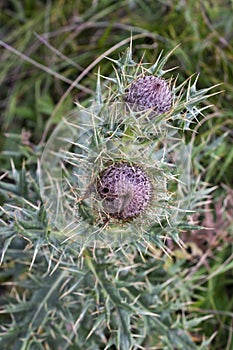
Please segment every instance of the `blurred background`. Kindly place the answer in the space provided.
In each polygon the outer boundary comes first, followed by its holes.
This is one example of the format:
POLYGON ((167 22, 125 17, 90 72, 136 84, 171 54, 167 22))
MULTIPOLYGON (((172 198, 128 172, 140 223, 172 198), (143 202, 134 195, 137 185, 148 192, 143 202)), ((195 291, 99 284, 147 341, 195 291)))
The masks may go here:
MULTIPOLYGON (((181 82, 193 74, 199 74, 198 88, 207 88, 214 85, 222 84, 214 89, 223 91, 207 100, 206 105, 212 105, 193 127, 197 132, 193 158, 194 174, 214 188, 210 203, 204 207, 202 213, 194 218, 199 225, 206 226, 208 230, 195 230, 192 234, 184 232, 182 238, 189 248, 185 252, 173 247, 175 259, 182 262, 183 266, 189 270, 188 281, 191 291, 197 280, 201 287, 191 297, 193 302, 191 311, 192 318, 209 315, 213 316, 202 323, 193 338, 210 337, 215 334, 211 347, 212 350, 233 349, 233 278, 232 274, 233 262, 232 237, 233 225, 233 119, 232 115, 233 97, 233 2, 221 0, 198 1, 194 0, 157 1, 145 0, 113 1, 109 0, 51 1, 11 0, 7 1, 1 0, 0 5, 0 21, 1 25, 0 44, 0 111, 0 176, 11 170, 11 159, 18 170, 23 165, 30 171, 36 171, 37 161, 51 132, 65 114, 74 108, 74 101, 78 101, 86 107, 93 98, 96 87, 96 76, 99 66, 102 76, 111 76, 113 70, 111 61, 104 57, 118 59, 121 52, 129 46, 131 35, 133 42, 133 54, 135 61, 142 61, 153 63, 161 52, 165 54, 176 47, 165 68, 178 67, 172 74, 181 82)), ((0 203, 6 202, 6 196, 0 196, 0 203)))

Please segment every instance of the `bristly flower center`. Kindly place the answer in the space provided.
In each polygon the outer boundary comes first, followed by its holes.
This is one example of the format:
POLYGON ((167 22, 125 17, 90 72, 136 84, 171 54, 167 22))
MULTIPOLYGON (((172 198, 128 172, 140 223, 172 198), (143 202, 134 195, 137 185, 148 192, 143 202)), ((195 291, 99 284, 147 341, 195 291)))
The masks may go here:
POLYGON ((151 76, 145 76, 139 78, 130 85, 126 94, 125 99, 126 102, 136 105, 138 107, 149 109, 149 108, 153 108, 156 114, 161 114, 171 109, 172 103, 172 94, 168 84, 165 80, 159 77, 151 76))
POLYGON ((137 217, 144 211, 149 203, 152 196, 152 186, 148 175, 139 166, 121 162, 120 163, 116 163, 110 166, 101 173, 97 181, 97 191, 101 199, 102 205, 105 212, 107 214, 111 217, 121 220, 127 221, 137 217))

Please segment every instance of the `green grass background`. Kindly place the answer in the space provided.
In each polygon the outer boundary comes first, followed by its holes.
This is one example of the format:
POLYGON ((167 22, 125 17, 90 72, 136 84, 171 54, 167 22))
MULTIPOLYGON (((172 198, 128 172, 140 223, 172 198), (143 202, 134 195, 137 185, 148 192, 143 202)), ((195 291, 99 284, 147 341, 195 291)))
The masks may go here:
MULTIPOLYGON (((212 106, 195 127, 197 132, 193 158, 194 173, 212 186, 216 186, 210 203, 198 217, 200 224, 211 227, 211 230, 201 230, 184 234, 183 239, 189 246, 186 252, 173 248, 175 257, 179 286, 174 293, 188 295, 193 302, 187 311, 192 320, 202 316, 213 316, 203 321, 191 335, 198 345, 202 337, 210 337, 214 335, 210 349, 217 350, 223 349, 229 350, 233 349, 233 277, 232 273, 233 263, 232 235, 233 227, 233 120, 232 113, 233 95, 233 2, 220 0, 204 1, 154 1, 150 0, 112 1, 105 0, 81 1, 67 1, 61 0, 47 1, 14 0, 0 2, 1 43, 0 52, 0 104, 1 108, 0 121, 1 130, 0 137, 0 175, 5 178, 12 168, 10 160, 13 159, 17 171, 23 166, 33 175, 45 141, 64 115, 74 108, 74 99, 86 106, 93 97, 96 83, 96 74, 100 65, 102 75, 107 76, 112 73, 112 63, 104 57, 116 58, 128 46, 131 33, 133 37, 133 52, 135 59, 140 60, 144 54, 144 61, 153 63, 162 50, 166 53, 179 44, 167 64, 166 68, 178 66, 179 80, 183 81, 193 73, 199 73, 199 89, 221 83, 220 89, 224 92, 210 98, 212 106), (71 84, 79 75, 83 76, 79 84, 66 93, 71 84)), ((6 282, 9 276, 14 279, 14 273, 6 274, 7 269, 13 268, 7 263, 1 273, 1 281, 6 282)), ((12 199, 3 193, 0 199, 2 204, 12 199)), ((21 180, 20 189, 22 196, 26 196, 21 180)), ((153 344, 153 332, 149 336, 148 344, 153 344)), ((3 295, 9 291, 3 287, 3 295)), ((22 272, 17 271, 17 277, 22 272)))

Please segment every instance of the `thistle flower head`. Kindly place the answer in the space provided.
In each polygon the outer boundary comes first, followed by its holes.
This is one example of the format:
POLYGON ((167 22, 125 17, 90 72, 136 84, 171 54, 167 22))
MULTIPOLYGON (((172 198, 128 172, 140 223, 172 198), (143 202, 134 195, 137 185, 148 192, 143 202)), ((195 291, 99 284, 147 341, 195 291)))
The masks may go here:
POLYGON ((168 84, 164 79, 152 75, 148 76, 141 77, 134 81, 130 86, 125 97, 126 102, 134 104, 140 108, 148 109, 153 108, 156 114, 160 114, 164 113, 170 109, 172 104, 172 94, 168 84))
POLYGON ((97 182, 97 191, 101 198, 103 207, 106 213, 111 217, 128 221, 140 215, 146 208, 151 198, 152 192, 152 186, 148 176, 139 166, 121 162, 110 166, 101 173, 97 182))

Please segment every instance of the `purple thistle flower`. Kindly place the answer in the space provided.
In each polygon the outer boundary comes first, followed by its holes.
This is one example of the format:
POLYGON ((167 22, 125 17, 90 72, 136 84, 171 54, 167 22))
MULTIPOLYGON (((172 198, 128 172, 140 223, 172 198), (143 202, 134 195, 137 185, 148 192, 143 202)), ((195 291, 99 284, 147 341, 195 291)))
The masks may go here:
POLYGON ((125 101, 129 103, 134 104, 141 109, 141 108, 146 109, 153 108, 157 115, 165 112, 171 109, 172 101, 172 95, 169 86, 165 80, 159 77, 157 77, 150 75, 152 76, 146 76, 139 78, 130 85, 125 97, 125 101))
POLYGON ((130 163, 119 162, 110 166, 101 173, 97 182, 97 191, 101 199, 103 208, 105 213, 114 218, 125 221, 129 221, 138 216, 143 212, 149 203, 152 196, 152 186, 148 176, 139 166, 128 164, 130 163))

